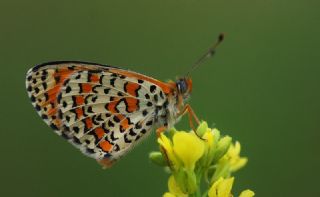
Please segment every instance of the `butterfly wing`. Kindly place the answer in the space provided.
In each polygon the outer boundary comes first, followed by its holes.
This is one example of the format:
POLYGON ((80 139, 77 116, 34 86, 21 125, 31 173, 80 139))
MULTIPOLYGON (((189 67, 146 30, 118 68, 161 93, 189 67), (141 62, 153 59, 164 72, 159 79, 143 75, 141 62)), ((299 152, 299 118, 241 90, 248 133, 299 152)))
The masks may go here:
POLYGON ((55 62, 37 66, 28 71, 26 83, 28 93, 33 105, 46 123, 54 129, 56 133, 62 136, 81 150, 84 154, 101 161, 107 161, 108 165, 112 163, 122 156, 144 137, 149 133, 155 123, 157 107, 166 102, 166 92, 169 90, 166 84, 149 77, 133 72, 118 68, 96 64, 79 62, 55 62))

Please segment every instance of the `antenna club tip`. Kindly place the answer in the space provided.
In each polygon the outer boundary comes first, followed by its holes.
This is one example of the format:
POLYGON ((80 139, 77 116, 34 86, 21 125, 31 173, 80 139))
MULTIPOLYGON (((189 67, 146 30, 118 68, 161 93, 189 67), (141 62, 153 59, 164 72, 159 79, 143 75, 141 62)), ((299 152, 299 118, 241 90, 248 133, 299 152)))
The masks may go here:
POLYGON ((218 39, 219 42, 222 42, 224 40, 225 34, 224 33, 220 33, 218 39))

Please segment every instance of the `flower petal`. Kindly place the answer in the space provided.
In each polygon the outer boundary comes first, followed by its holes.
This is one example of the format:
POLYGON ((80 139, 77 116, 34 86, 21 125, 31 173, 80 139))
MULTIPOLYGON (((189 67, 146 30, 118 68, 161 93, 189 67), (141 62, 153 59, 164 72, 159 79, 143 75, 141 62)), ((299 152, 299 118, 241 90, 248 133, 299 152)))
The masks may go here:
POLYGON ((184 166, 188 169, 193 170, 195 166, 195 163, 200 159, 204 152, 204 148, 205 148, 203 141, 201 140, 195 135, 191 133, 183 132, 177 132, 173 137, 173 149, 174 153, 176 153, 177 157, 183 162, 184 166))
POLYGON ((171 142, 169 138, 167 138, 162 132, 161 134, 157 141, 159 141, 158 142, 165 152, 163 154, 167 155, 164 157, 170 160, 168 162, 172 165, 168 167, 174 167, 172 168, 177 169, 179 166, 179 162, 175 156, 173 152, 172 142, 171 142))
POLYGON ((227 179, 221 178, 220 178, 215 182, 214 183, 211 187, 208 192, 208 196, 211 197, 229 197, 231 193, 232 186, 234 181, 234 177, 232 177, 227 179))
POLYGON ((170 176, 168 181, 168 185, 169 191, 170 193, 176 195, 174 196, 185 197, 183 196, 187 197, 187 194, 184 194, 181 190, 177 184, 175 179, 174 176, 170 176))
POLYGON ((163 193, 163 197, 178 197, 174 195, 174 194, 167 192, 164 194, 163 193))

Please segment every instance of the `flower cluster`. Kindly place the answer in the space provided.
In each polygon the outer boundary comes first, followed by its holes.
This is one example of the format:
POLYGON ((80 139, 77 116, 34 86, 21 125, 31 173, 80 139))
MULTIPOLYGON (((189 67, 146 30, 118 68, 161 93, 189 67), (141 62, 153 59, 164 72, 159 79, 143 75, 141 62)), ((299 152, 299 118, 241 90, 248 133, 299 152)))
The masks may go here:
MULTIPOLYGON (((167 192, 162 196, 167 197, 183 197, 192 196, 227 197, 232 196, 231 191, 234 180, 234 178, 230 175, 244 166, 247 162, 247 158, 243 157, 240 157, 240 142, 232 143, 231 137, 227 136, 221 137, 219 130, 208 128, 207 122, 202 122, 194 133, 192 130, 191 132, 179 131, 172 129, 169 131, 167 136, 162 133, 158 140, 160 147, 160 151, 150 153, 149 158, 155 163, 161 166, 165 166, 171 174, 168 181, 168 186, 169 192, 167 192), (203 185, 202 180, 208 185, 204 192, 201 191, 203 185)), ((240 195, 240 197, 250 197, 255 196, 253 192, 249 190, 245 190, 240 195)))

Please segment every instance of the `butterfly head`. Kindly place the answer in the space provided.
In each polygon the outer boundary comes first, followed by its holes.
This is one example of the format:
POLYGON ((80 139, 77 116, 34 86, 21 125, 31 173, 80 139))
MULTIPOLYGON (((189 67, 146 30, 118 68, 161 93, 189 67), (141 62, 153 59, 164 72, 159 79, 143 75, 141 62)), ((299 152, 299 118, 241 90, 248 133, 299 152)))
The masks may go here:
POLYGON ((192 82, 191 78, 187 77, 183 78, 181 78, 176 81, 176 85, 179 96, 180 95, 185 99, 187 99, 190 95, 192 91, 192 82))

